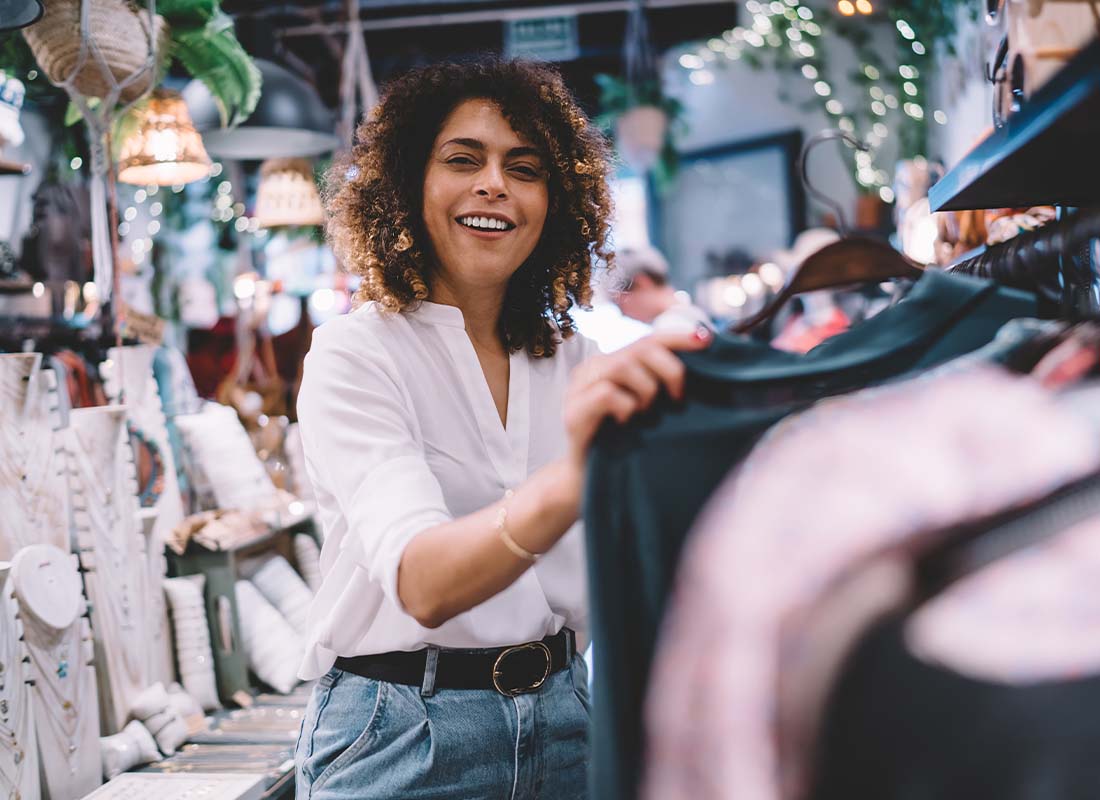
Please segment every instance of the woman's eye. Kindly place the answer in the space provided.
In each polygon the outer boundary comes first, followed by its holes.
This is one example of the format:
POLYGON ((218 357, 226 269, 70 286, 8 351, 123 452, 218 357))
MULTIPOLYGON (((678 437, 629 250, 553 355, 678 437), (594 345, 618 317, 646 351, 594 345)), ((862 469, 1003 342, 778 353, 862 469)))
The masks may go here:
POLYGON ((513 171, 524 177, 532 178, 536 178, 540 176, 539 170, 527 165, 518 165, 513 167, 513 171))
POLYGON ((447 164, 470 165, 476 164, 471 158, 465 156, 455 156, 447 160, 447 164))

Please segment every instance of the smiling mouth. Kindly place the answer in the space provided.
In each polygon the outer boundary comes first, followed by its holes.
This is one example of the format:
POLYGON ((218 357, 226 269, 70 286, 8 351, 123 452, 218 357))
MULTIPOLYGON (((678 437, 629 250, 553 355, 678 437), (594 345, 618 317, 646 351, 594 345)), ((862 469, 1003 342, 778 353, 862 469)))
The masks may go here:
POLYGON ((457 223, 471 230, 480 232, 491 233, 506 232, 515 229, 515 225, 500 219, 477 216, 466 216, 455 219, 457 223))

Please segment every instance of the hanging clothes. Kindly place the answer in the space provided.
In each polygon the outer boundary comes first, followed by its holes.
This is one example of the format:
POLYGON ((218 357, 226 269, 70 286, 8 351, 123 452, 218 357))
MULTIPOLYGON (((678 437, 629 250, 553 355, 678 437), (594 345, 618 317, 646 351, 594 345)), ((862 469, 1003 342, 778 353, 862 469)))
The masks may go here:
POLYGON ((760 436, 778 421, 824 397, 841 394, 934 366, 987 344, 1003 324, 1014 318, 1036 314, 1032 295, 957 276, 931 272, 920 279, 905 299, 860 325, 823 343, 806 355, 781 352, 757 341, 719 336, 708 351, 683 356, 687 369, 687 403, 675 408, 666 405, 623 427, 607 427, 598 438, 590 458, 585 507, 593 634, 600 663, 594 685, 593 796, 606 800, 633 797, 641 766, 642 730, 641 711, 657 632, 684 539, 699 509, 733 466, 746 456, 760 436))
MULTIPOLYGON (((647 745, 642 797, 651 800, 730 798, 741 800, 802 800, 811 787, 809 766, 823 699, 848 645, 878 615, 905 601, 914 558, 950 536, 958 525, 1036 500, 1100 469, 1100 436, 1094 423, 1064 407, 1032 380, 983 366, 828 401, 775 427, 712 497, 687 548, 662 637, 646 710, 647 745), (890 564, 881 581, 857 580, 867 567, 880 571, 890 564)), ((898 682, 894 694, 873 695, 878 708, 911 691, 898 682)), ((895 759, 911 770, 921 761, 919 748, 895 759)), ((900 782, 893 797, 908 797, 909 783, 900 782)), ((885 798, 874 791, 832 796, 885 798)), ((931 793, 920 797, 972 797, 931 793)), ((1100 642, 1093 650, 1100 668, 1100 642)))

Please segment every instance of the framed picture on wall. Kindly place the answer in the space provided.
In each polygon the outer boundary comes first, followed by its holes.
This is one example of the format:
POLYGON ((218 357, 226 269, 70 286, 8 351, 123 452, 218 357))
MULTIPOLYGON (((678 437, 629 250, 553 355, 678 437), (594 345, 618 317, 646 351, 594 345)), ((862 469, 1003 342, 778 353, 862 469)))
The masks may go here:
POLYGON ((735 272, 742 261, 746 266, 776 250, 790 246, 795 236, 806 226, 806 199, 797 171, 797 162, 802 145, 802 132, 797 130, 680 154, 680 169, 668 191, 655 197, 659 205, 654 221, 662 248, 669 260, 675 284, 688 288, 703 278, 735 272))

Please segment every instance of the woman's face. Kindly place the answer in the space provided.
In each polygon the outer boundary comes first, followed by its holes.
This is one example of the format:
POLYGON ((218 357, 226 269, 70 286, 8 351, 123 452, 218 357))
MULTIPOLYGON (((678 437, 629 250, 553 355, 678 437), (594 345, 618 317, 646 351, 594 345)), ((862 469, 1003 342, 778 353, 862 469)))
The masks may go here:
POLYGON ((437 261, 436 267, 444 281, 456 286, 484 287, 505 284, 530 255, 540 239, 548 210, 548 186, 543 158, 532 143, 514 131, 497 106, 488 100, 472 99, 460 103, 445 120, 431 150, 424 177, 422 214, 437 261))

